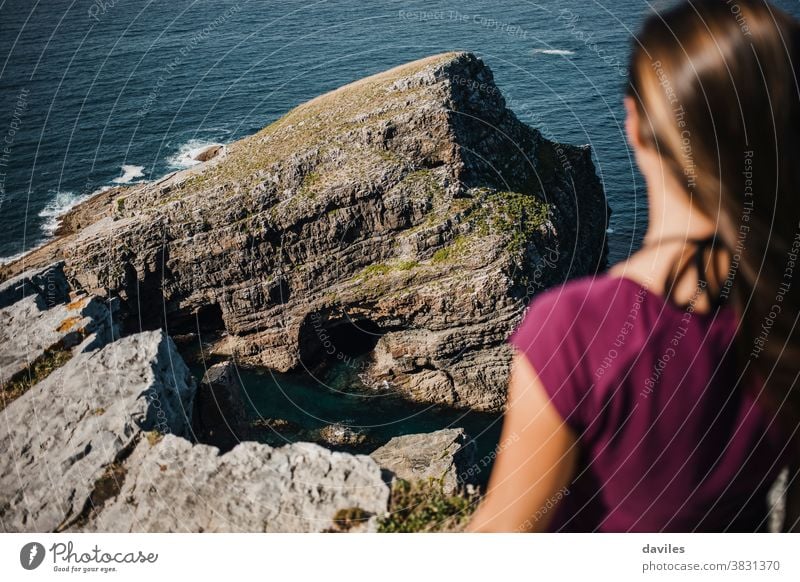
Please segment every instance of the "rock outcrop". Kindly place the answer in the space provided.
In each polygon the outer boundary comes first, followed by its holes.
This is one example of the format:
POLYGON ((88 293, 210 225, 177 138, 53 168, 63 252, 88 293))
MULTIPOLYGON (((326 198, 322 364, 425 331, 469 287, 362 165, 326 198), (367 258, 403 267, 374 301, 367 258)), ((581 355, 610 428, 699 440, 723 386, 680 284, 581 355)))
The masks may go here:
POLYGON ((50 307, 68 300, 69 287, 63 270, 64 262, 57 262, 40 269, 32 269, 10 278, 0 284, 0 309, 5 308, 25 298, 32 296, 38 298, 43 307, 50 307))
POLYGON ((443 490, 447 494, 452 494, 471 482, 468 476, 472 474, 470 470, 475 462, 475 443, 459 428, 441 430, 431 433, 405 435, 392 438, 388 443, 372 452, 370 456, 378 462, 381 467, 391 472, 395 477, 408 481, 424 481, 433 480, 441 483, 443 490))
POLYGON ((67 526, 98 503, 98 497, 114 478, 116 466, 147 430, 188 436, 194 383, 171 340, 159 330, 132 335, 109 344, 98 350, 79 353, 13 402, 1 414, 0 433, 0 526, 3 531, 54 531, 67 526))
POLYGON ((367 435, 342 423, 336 423, 326 426, 319 430, 318 437, 323 443, 332 447, 356 447, 364 444, 367 440, 367 435))
POLYGON ((229 360, 209 367, 199 385, 194 402, 193 427, 195 437, 199 442, 217 447, 223 451, 228 451, 242 441, 248 439, 248 422, 244 395, 235 364, 229 360))
POLYGON ((41 251, 44 258, 63 258, 66 276, 88 292, 119 297, 132 321, 178 333, 206 330, 224 334, 217 351, 236 354, 239 361, 285 371, 302 365, 315 367, 370 352, 370 365, 363 377, 378 386, 392 387, 420 401, 492 411, 502 409, 511 353, 504 343, 532 294, 542 287, 594 271, 605 264, 608 209, 588 148, 556 144, 519 121, 507 107, 488 67, 471 53, 450 53, 424 59, 357 82, 303 104, 257 134, 226 146, 225 155, 157 182, 114 191, 115 202, 94 203, 93 210, 107 215, 87 227, 79 209, 81 229, 41 251))
POLYGON ((374 517, 386 512, 390 491, 383 479, 378 464, 369 457, 332 452, 312 443, 298 443, 278 448, 252 442, 242 443, 223 455, 214 447, 194 445, 183 439, 168 436, 155 444, 142 440, 127 461, 123 486, 114 500, 108 502, 100 513, 74 529, 82 531, 118 532, 145 531, 172 532, 317 532, 332 529, 337 512, 358 508, 363 516, 374 517))
MULTIPOLYGON (((171 339, 161 330, 136 333, 116 340, 110 311, 98 296, 77 297, 65 280, 58 302, 49 306, 35 282, 58 271, 58 267, 25 274, 0 290, 8 299, 0 314, 4 321, 2 357, 13 363, 20 337, 27 332, 40 339, 40 347, 53 342, 73 346, 63 350, 65 361, 54 362, 41 378, 27 371, 30 383, 0 411, 0 532, 96 531, 256 531, 283 532, 326 531, 375 531, 377 519, 387 512, 391 490, 384 469, 371 457, 330 451, 312 443, 296 443, 277 448, 254 442, 238 442, 248 434, 242 389, 233 361, 210 366, 198 388, 171 339), (221 448, 195 443, 194 439, 221 444, 221 448)), ((339 434, 340 425, 332 425, 329 437, 350 445, 355 433, 339 434)), ((433 437, 443 447, 435 458, 451 455, 450 442, 433 437)), ((272 421, 268 428, 290 428, 286 422, 272 421)))
POLYGON ((224 150, 224 146, 221 144, 213 144, 203 148, 198 151, 193 155, 192 159, 199 162, 206 162, 216 157, 221 154, 224 150))
MULTIPOLYGON (((389 477, 441 481, 447 493, 461 489, 475 449, 460 429, 397 437, 368 456, 334 452, 308 442, 277 447, 240 440, 251 431, 272 431, 277 442, 300 428, 274 418, 249 424, 233 364, 212 366, 199 390, 170 336, 216 341, 212 352, 281 371, 346 364, 368 386, 399 391, 418 401, 493 411, 502 409, 511 352, 505 342, 533 293, 569 277, 591 273, 605 264, 608 209, 588 148, 553 144, 509 111, 488 67, 471 53, 450 53, 424 59, 357 82, 305 103, 253 136, 203 153, 202 163, 154 182, 110 189, 79 205, 64 218, 57 240, 0 270, 0 382, 2 389, 0 439, 0 530, 13 531, 353 531, 360 524, 372 529, 389 504, 389 477)), ((366 447, 363 436, 334 423, 314 436, 340 445, 366 447)))
POLYGON ((75 348, 82 351, 107 343, 112 337, 111 313, 100 298, 87 296, 66 304, 61 304, 48 309, 43 307, 41 300, 35 296, 29 296, 10 307, 0 310, 0 343, 3 347, 0 357, 0 382, 5 383, 27 370, 32 363, 50 352, 75 348))
POLYGON ((73 354, 89 351, 101 347, 120 335, 115 319, 116 301, 107 301, 94 296, 80 295, 70 298, 69 287, 59 263, 40 270, 31 270, 0 285, 0 387, 0 411, 44 375, 69 359, 73 354))

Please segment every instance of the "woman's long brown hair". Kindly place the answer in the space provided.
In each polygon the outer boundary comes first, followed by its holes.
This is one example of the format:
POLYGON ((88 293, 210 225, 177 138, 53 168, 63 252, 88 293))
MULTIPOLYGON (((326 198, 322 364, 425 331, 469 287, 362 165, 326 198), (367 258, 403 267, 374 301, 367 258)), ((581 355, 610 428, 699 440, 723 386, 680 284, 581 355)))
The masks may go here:
POLYGON ((767 2, 756 0, 702 0, 685 2, 667 12, 651 15, 634 41, 628 92, 637 102, 642 142, 656 149, 670 172, 683 184, 695 207, 717 222, 717 235, 704 256, 712 273, 721 253, 727 258, 715 291, 737 311, 741 325, 736 340, 741 368, 757 379, 762 398, 778 413, 782 425, 795 437, 800 419, 800 335, 797 330, 800 305, 800 30, 796 21, 767 2))

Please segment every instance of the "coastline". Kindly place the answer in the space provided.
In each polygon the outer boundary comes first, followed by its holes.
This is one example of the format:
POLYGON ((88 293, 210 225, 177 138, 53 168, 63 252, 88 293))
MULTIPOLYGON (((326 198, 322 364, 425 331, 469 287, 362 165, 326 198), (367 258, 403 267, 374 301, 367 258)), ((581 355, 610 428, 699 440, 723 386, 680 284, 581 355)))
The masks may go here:
POLYGON ((192 158, 196 163, 183 169, 174 170, 154 180, 144 180, 129 184, 110 184, 92 193, 57 217, 58 225, 51 236, 29 250, 15 257, 0 258, 9 262, 0 262, 0 283, 29 269, 42 267, 62 259, 61 251, 65 240, 73 237, 89 226, 103 218, 112 215, 114 201, 121 195, 176 179, 188 177, 205 168, 209 162, 223 158, 230 144, 213 143, 192 151, 192 158))
POLYGON ((125 315, 145 328, 158 328, 163 317, 168 318, 171 335, 224 333, 224 342, 213 349, 242 363, 285 372, 325 357, 326 341, 377 353, 369 377, 390 382, 418 401, 483 411, 501 410, 511 353, 504 341, 523 311, 526 299, 541 285, 594 271, 605 261, 609 209, 588 148, 551 142, 508 110, 486 64, 471 53, 447 53, 415 61, 355 82, 307 101, 251 136, 194 155, 198 163, 158 179, 98 192, 64 214, 54 240, 0 269, 1 279, 60 262, 71 286, 94 295, 123 297, 125 315), (541 249, 558 247, 559 257, 542 276, 541 249), (170 224, 176 241, 166 254, 163 224, 170 224), (419 328, 433 330, 436 342, 420 341, 419 328), (454 107, 468 115, 454 120, 449 113, 454 107), (568 153, 568 164, 559 164, 558 151, 568 153), (491 168, 508 168, 499 179, 491 168), (485 134, 487 123, 497 131, 485 134))
POLYGON ((113 200, 121 193, 135 186, 117 186, 111 188, 97 191, 65 212, 62 216, 58 217, 59 223, 51 238, 47 239, 37 246, 5 264, 0 265, 0 281, 4 281, 29 269, 41 267, 62 259, 63 241, 77 234, 83 229, 101 218, 110 214, 112 208, 113 200))

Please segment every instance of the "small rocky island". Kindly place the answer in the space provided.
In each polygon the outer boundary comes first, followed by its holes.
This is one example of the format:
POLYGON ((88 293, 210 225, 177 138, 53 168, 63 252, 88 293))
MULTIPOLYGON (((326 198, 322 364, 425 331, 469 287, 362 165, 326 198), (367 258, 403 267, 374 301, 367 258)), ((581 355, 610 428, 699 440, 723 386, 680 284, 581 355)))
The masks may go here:
MULTIPOLYGON (((364 382, 377 388, 389 386, 411 401, 463 409, 501 412, 511 356, 506 340, 535 292, 571 277, 594 273, 605 266, 609 209, 588 148, 552 143, 509 111, 488 67, 471 53, 448 53, 417 61, 343 87, 305 103, 256 134, 216 150, 196 166, 154 182, 107 190, 65 215, 57 239, 0 270, 2 421, 0 428, 0 529, 7 531, 395 531, 410 527, 416 486, 430 499, 467 514, 470 467, 475 462, 470 440, 461 428, 396 437, 368 455, 334 451, 306 441, 275 447, 248 438, 256 426, 249 420, 235 366, 258 366, 281 372, 302 368, 318 370, 358 357, 364 382), (184 361, 197 339, 219 362, 198 383, 184 361), (390 521, 394 512, 407 522, 390 521)), ((336 425, 325 438, 357 439, 336 425)), ((274 431, 280 419, 262 423, 274 431)))

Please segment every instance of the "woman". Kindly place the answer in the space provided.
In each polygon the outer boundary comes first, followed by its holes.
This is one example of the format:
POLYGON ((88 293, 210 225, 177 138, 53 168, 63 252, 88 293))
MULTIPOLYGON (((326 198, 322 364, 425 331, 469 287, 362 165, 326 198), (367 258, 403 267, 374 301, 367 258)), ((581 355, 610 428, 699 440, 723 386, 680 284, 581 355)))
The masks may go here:
POLYGON ((784 466, 797 458, 800 352, 797 317, 800 304, 800 166, 798 141, 800 130, 800 33, 797 22, 764 1, 745 0, 729 3, 716 0, 687 2, 665 13, 652 15, 635 41, 625 102, 627 136, 648 186, 649 226, 642 249, 601 276, 573 281, 536 297, 511 341, 516 349, 501 443, 511 443, 498 453, 485 498, 472 520, 471 531, 763 531, 768 519, 767 492, 784 466))

